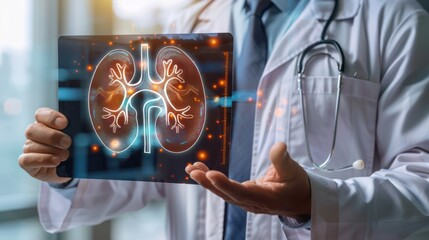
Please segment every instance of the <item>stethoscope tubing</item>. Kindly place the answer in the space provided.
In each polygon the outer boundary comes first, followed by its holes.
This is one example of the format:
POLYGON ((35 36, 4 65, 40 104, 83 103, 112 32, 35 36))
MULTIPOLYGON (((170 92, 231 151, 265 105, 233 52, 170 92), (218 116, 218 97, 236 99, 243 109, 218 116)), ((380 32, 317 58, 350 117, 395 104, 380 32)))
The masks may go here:
MULTIPOLYGON (((297 80, 298 90, 300 96, 301 108, 303 123, 305 142, 308 157, 313 167, 303 165, 304 168, 313 170, 316 169, 325 172, 332 172, 346 170, 354 168, 359 170, 364 168, 364 162, 360 160, 355 161, 353 164, 344 166, 339 168, 329 168, 328 165, 331 161, 334 155, 337 135, 339 112, 341 100, 341 91, 343 83, 343 77, 345 66, 345 59, 343 50, 340 44, 336 40, 330 39, 325 39, 327 30, 334 18, 338 8, 338 0, 335 0, 334 8, 322 31, 321 39, 305 48, 299 59, 298 66, 298 76, 297 80), (330 149, 327 158, 320 164, 316 163, 313 157, 309 141, 307 124, 308 125, 305 108, 303 88, 305 65, 305 57, 313 50, 317 47, 322 45, 329 46, 333 46, 335 50, 340 56, 340 62, 337 61, 338 74, 337 79, 337 87, 333 129, 333 135, 330 149)), ((327 55, 331 56, 328 52, 327 55)))

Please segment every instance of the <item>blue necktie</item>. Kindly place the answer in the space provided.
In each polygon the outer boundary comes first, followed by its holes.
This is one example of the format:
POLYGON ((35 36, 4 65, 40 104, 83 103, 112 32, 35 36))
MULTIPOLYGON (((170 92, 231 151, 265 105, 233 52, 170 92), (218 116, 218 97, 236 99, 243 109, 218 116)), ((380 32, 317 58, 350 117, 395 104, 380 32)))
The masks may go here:
MULTIPOLYGON (((229 177, 237 181, 241 182, 249 180, 252 152, 254 125, 254 119, 257 87, 265 65, 267 56, 267 39, 263 23, 261 19, 263 12, 271 6, 271 0, 246 0, 246 7, 249 26, 245 36, 242 51, 236 62, 235 83, 235 94, 246 96, 244 101, 235 102, 233 106, 233 128, 230 158, 229 177)), ((226 208, 225 231, 224 240, 234 240, 245 239, 246 219, 246 212, 235 205, 227 204, 226 208)))

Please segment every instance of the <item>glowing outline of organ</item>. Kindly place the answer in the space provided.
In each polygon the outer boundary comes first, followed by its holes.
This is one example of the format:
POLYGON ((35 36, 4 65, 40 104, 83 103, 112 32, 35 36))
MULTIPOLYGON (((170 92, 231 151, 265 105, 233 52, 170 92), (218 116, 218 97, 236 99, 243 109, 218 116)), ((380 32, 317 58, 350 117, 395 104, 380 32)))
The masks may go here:
MULTIPOLYGON (((175 129, 177 135, 181 129, 185 128, 185 125, 181 123, 180 119, 192 119, 194 115, 186 113, 192 108, 189 105, 183 108, 179 109, 172 103, 166 91, 169 89, 174 92, 180 100, 181 96, 177 91, 182 91, 169 84, 172 81, 176 80, 183 84, 185 81, 181 76, 183 69, 178 69, 177 65, 173 63, 172 59, 162 61, 164 72, 163 77, 159 76, 161 81, 155 81, 150 75, 149 44, 141 44, 140 52, 141 60, 140 68, 141 72, 140 79, 135 83, 131 83, 135 76, 136 72, 136 63, 134 58, 128 51, 121 49, 116 49, 111 51, 104 56, 97 65, 94 72, 89 89, 88 100, 88 112, 90 108, 91 90, 91 86, 100 63, 110 54, 116 51, 123 51, 130 55, 134 68, 133 76, 128 80, 125 73, 126 67, 125 63, 122 65, 117 62, 115 66, 117 71, 110 67, 110 80, 109 87, 118 82, 120 86, 109 92, 114 95, 119 87, 124 92, 124 96, 118 109, 111 109, 103 107, 105 113, 101 118, 105 120, 113 118, 111 126, 113 133, 116 133, 116 129, 121 127, 118 121, 122 115, 124 119, 124 125, 128 125, 129 119, 128 111, 130 106, 136 113, 139 112, 132 104, 132 100, 138 93, 145 92, 157 95, 156 98, 146 101, 143 106, 143 137, 144 153, 150 153, 151 141, 150 123, 151 121, 151 112, 154 108, 160 110, 153 121, 159 118, 163 112, 165 117, 166 126, 170 126, 170 116, 172 116, 175 122, 171 129, 175 129), (160 93, 148 88, 138 88, 146 82, 149 86, 158 85, 164 85, 162 90, 164 97, 160 93), (158 101, 162 101, 163 109, 159 106, 151 106, 147 107, 147 105, 158 101), (133 91, 132 95, 128 97, 129 90, 133 91), (169 110, 168 106, 173 108, 169 110)), ((123 152, 130 148, 135 142, 140 133, 139 124, 137 126, 134 138, 128 146, 122 150, 117 151, 106 145, 97 132, 91 113, 89 113, 93 128, 97 136, 103 145, 110 150, 117 153, 123 152)), ((170 151, 161 144, 162 147, 169 152, 178 153, 184 152, 193 147, 201 136, 203 127, 201 129, 197 137, 192 145, 182 151, 170 151)), ((185 55, 195 65, 200 81, 202 78, 200 72, 192 58, 190 58, 188 54, 177 47, 170 46, 167 48, 175 48, 185 55)), ((204 103, 203 126, 205 125, 206 117, 206 105, 204 84, 200 84, 203 93, 204 103)), ((188 95, 190 91, 198 95, 197 90, 191 86, 191 89, 187 91, 184 95, 188 95)), ((134 120, 138 123, 137 114, 134 120)), ((97 95, 101 91, 97 88, 97 95)), ((159 51, 158 55, 165 47, 159 51)))

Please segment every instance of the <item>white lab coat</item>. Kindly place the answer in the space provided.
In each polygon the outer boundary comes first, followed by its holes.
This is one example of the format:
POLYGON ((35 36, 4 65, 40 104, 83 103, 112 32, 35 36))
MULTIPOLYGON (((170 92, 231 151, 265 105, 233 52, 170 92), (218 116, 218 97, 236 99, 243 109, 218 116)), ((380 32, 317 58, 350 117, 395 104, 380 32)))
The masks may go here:
MULTIPOLYGON (((429 115, 427 111, 429 100, 429 68, 427 64, 429 56, 429 16, 416 2, 408 0, 340 0, 339 12, 328 32, 328 37, 336 39, 343 47, 346 59, 345 78, 341 100, 337 142, 331 167, 340 167, 362 158, 365 162, 365 169, 328 173, 309 171, 312 190, 312 208, 311 239, 419 239, 429 234, 429 115)), ((141 182, 81 180, 72 202, 46 184, 42 184, 39 205, 40 219, 45 229, 51 232, 65 230, 77 225, 97 223, 125 212, 141 209, 151 199, 167 198, 168 225, 167 234, 170 239, 221 239, 223 234, 224 201, 198 186, 141 182)), ((333 5, 333 0, 311 0, 307 7, 273 50, 261 79, 258 93, 251 174, 252 179, 262 176, 270 163, 268 156, 269 148, 277 141, 286 142, 292 159, 309 166, 305 144, 301 108, 296 88, 297 59, 303 49, 320 38, 321 31, 333 5)), ((326 158, 331 142, 336 90, 336 65, 324 55, 316 55, 308 62, 304 87, 309 118, 308 132, 314 158, 319 162, 326 158)), ((207 6, 207 1, 200 2, 178 16, 170 26, 169 32, 185 33, 191 31, 194 25, 193 32, 228 32, 230 28, 231 0, 217 0, 207 6)), ((277 216, 249 213, 247 219, 247 239, 309 239, 310 231, 283 225, 277 216)))

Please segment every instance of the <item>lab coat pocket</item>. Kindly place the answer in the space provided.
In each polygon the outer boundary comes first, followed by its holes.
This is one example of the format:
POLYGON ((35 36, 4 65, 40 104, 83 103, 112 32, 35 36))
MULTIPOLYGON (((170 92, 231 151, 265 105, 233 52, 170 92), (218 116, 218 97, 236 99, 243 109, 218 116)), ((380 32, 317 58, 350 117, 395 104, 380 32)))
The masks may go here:
MULTIPOLYGON (((327 173, 318 171, 319 174, 330 177, 343 179, 349 177, 369 175, 373 166, 377 107, 380 85, 376 83, 356 78, 344 77, 341 91, 336 140, 332 159, 327 167, 337 169, 351 164, 358 159, 364 160, 366 168, 362 171, 353 170, 339 171, 327 173)), ((311 166, 306 145, 305 134, 307 136, 309 148, 315 162, 319 164, 323 163, 330 153, 333 141, 337 87, 337 77, 304 77, 303 82, 304 107, 307 124, 307 131, 304 131, 304 124, 302 114, 303 109, 299 92, 294 89, 290 110, 289 148, 291 156, 297 161, 307 166, 311 166)))

